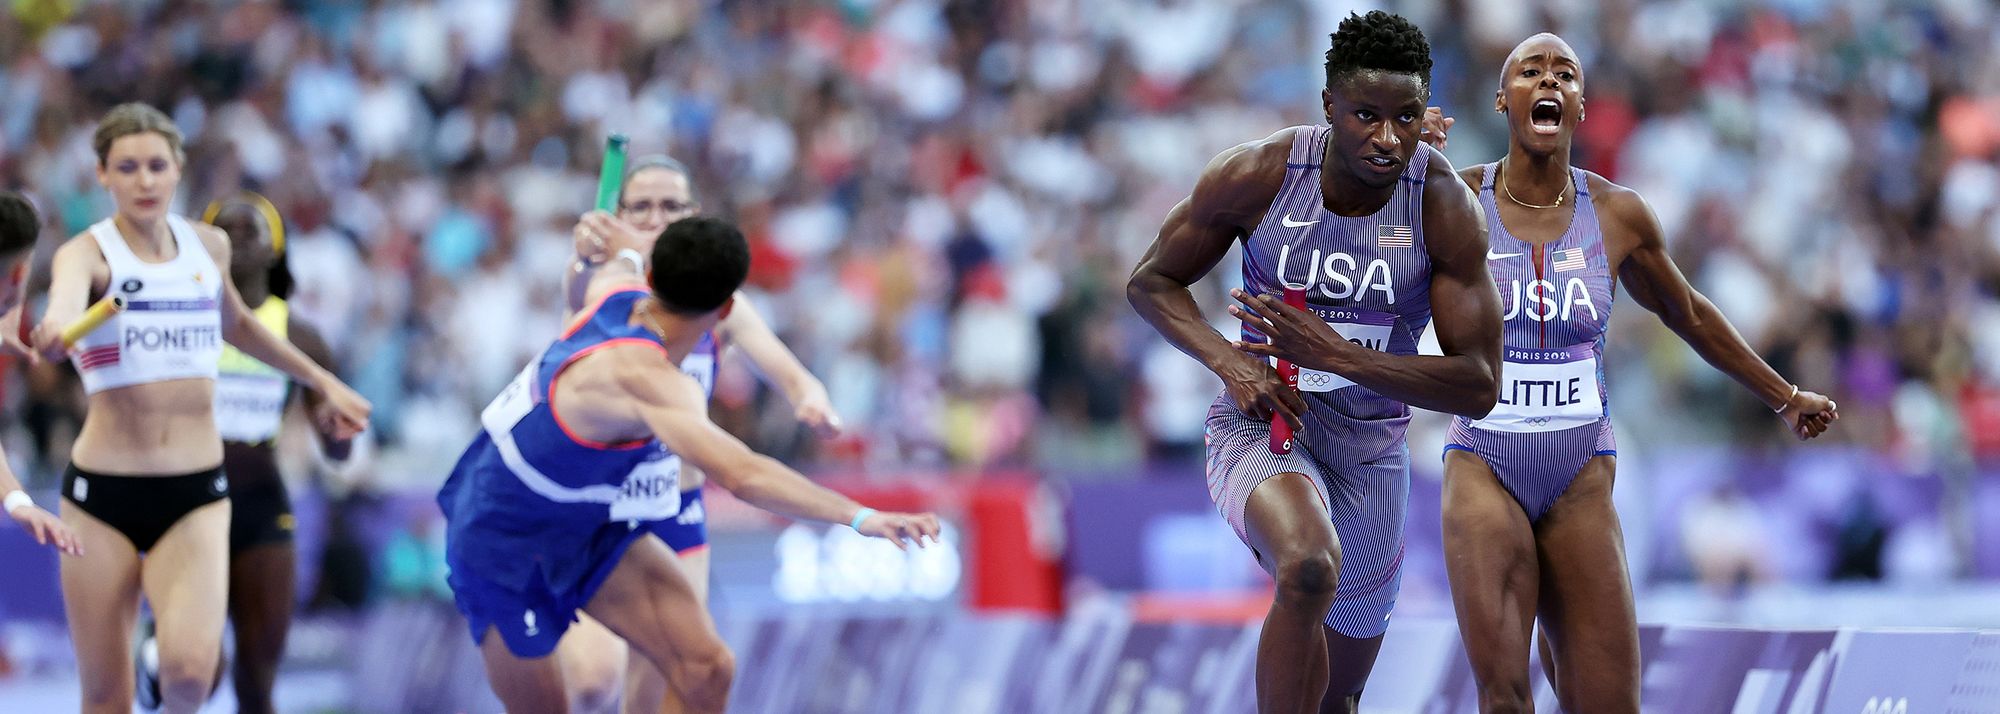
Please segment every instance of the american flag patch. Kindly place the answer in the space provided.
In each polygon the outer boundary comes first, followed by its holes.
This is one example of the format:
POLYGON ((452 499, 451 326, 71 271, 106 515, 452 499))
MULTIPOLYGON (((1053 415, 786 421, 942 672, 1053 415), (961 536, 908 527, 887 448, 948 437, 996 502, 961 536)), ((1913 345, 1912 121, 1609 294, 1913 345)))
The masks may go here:
POLYGON ((1579 248, 1553 251, 1553 268, 1555 272, 1568 272, 1585 268, 1585 260, 1584 251, 1579 248))
POLYGON ((1403 225, 1380 225, 1378 229, 1378 247, 1385 248, 1413 248, 1413 230, 1411 226, 1403 225))
POLYGON ((119 365, 120 361, 120 347, 116 343, 86 350, 77 354, 77 364, 80 370, 91 370, 119 365))

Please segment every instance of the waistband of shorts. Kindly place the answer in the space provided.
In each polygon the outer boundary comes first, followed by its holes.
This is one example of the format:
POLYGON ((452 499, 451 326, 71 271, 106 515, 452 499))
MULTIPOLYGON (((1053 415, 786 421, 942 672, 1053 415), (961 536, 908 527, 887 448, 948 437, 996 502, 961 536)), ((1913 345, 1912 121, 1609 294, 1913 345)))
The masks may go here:
POLYGON ((192 481, 201 481, 205 483, 215 477, 223 474, 223 467, 220 463, 213 467, 197 471, 175 474, 128 474, 124 475, 106 474, 83 469, 72 463, 65 469, 65 479, 76 477, 84 477, 93 481, 110 483, 127 482, 135 482, 158 483, 171 480, 192 481))

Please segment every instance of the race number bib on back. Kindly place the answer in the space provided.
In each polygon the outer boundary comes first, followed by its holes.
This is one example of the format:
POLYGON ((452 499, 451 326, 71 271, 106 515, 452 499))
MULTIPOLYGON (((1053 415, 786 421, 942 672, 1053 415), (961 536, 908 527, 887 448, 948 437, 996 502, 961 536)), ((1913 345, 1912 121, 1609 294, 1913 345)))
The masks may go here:
POLYGON ((655 445, 648 459, 633 468, 628 474, 610 508, 609 521, 640 520, 660 520, 676 516, 681 508, 679 481, 681 466, 680 458, 655 445))
POLYGON ((481 413, 481 424, 489 433, 498 436, 510 433, 534 408, 533 388, 537 374, 537 360, 529 363, 481 413))
POLYGON ((291 386, 283 377, 251 376, 224 374, 217 379, 214 386, 214 411, 218 429, 224 440, 242 443, 261 443, 275 437, 279 432, 291 386))
MULTIPOLYGON (((1387 352, 1396 318, 1395 314, 1348 308, 1333 308, 1311 307, 1312 311, 1344 338, 1353 343, 1372 350, 1387 352)), ((1330 392, 1356 384, 1336 374, 1300 367, 1299 372, 1298 387, 1301 392, 1330 392)))
POLYGON ((1498 401, 1486 418, 1472 422, 1472 426, 1490 431, 1516 433, 1557 431, 1588 425, 1600 419, 1604 412, 1598 381, 1595 344, 1585 343, 1564 348, 1540 350, 1506 348, 1498 401))

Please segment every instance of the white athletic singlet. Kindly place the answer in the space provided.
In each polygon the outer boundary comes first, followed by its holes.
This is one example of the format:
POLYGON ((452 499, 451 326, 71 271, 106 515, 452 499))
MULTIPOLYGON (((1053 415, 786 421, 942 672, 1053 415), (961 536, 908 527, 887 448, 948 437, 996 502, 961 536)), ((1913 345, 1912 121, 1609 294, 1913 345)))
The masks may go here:
POLYGON ((166 220, 178 250, 175 259, 159 263, 144 263, 132 252, 110 218, 89 228, 110 269, 107 294, 121 296, 126 302, 125 310, 79 340, 70 354, 88 393, 140 384, 187 378, 216 378, 223 345, 219 304, 225 274, 218 268, 190 223, 178 216, 168 215, 166 220))

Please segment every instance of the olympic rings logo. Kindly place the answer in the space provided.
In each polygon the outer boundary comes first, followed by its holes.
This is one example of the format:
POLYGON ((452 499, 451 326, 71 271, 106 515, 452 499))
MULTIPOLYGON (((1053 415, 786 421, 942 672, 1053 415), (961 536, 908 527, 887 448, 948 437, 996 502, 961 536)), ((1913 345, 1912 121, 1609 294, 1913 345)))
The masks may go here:
POLYGON ((1301 386, 1322 387, 1330 385, 1332 380, 1332 375, 1324 372, 1303 372, 1300 374, 1301 386))

